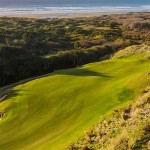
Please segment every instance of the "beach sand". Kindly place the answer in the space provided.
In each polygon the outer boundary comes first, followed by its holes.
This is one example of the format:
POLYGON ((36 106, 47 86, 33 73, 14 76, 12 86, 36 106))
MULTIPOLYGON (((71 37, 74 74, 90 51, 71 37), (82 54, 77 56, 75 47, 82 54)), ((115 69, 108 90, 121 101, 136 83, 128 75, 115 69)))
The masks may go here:
POLYGON ((51 13, 35 14, 11 14, 13 15, 9 14, 5 15, 0 14, 0 17, 16 17, 31 18, 72 18, 87 17, 96 17, 104 15, 117 14, 123 14, 128 12, 101 12, 93 13, 89 12, 91 13, 71 13, 73 14, 69 13, 51 13))

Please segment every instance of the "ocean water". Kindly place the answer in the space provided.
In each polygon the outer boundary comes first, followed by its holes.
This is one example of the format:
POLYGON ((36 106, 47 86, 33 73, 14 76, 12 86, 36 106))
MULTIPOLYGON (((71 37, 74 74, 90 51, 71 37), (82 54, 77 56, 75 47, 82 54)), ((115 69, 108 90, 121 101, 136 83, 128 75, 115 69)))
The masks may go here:
POLYGON ((69 14, 80 13, 109 12, 150 12, 150 0, 0 0, 0 15, 27 14, 49 14, 49 13, 53 14, 58 13, 69 14))

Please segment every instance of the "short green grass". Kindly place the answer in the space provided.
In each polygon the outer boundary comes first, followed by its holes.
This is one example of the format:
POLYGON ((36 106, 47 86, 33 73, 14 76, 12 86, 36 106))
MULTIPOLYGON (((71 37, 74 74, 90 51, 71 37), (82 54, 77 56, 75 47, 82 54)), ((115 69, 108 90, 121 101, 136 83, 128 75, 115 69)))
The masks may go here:
POLYGON ((16 87, 10 93, 10 97, 5 101, 0 104, 0 110, 6 110, 6 115, 4 119, 0 121, 0 149, 3 150, 57 150, 66 149, 68 145, 75 141, 79 137, 83 135, 90 127, 98 121, 99 117, 116 108, 137 96, 145 87, 147 83, 147 75, 150 68, 150 61, 142 54, 136 54, 134 55, 122 58, 117 58, 101 62, 93 63, 78 68, 59 71, 56 72, 50 76, 34 80, 16 87))

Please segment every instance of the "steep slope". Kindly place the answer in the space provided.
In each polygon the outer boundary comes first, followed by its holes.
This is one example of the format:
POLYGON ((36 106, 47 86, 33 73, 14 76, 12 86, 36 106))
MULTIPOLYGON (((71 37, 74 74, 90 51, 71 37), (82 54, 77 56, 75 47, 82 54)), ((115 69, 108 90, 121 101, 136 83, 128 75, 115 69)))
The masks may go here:
POLYGON ((139 95, 144 90, 148 83, 150 67, 149 51, 149 47, 141 46, 143 47, 134 46, 127 49, 135 50, 135 52, 121 57, 116 55, 112 59, 101 62, 93 63, 78 68, 59 71, 56 72, 50 76, 34 80, 16 87, 10 91, 4 101, 0 103, 0 110, 2 114, 0 124, 0 149, 7 150, 34 149, 45 150, 50 149, 55 150, 62 149, 66 149, 68 145, 84 134, 89 128, 99 120, 99 117, 121 106, 139 95))
POLYGON ((91 150, 99 149, 100 150, 128 150, 126 149, 135 150, 146 150, 150 149, 150 86, 148 86, 142 94, 136 99, 132 101, 128 104, 119 109, 113 110, 115 111, 102 117, 99 123, 93 126, 86 134, 82 139, 80 139, 75 143, 69 146, 70 150, 84 149, 91 150))

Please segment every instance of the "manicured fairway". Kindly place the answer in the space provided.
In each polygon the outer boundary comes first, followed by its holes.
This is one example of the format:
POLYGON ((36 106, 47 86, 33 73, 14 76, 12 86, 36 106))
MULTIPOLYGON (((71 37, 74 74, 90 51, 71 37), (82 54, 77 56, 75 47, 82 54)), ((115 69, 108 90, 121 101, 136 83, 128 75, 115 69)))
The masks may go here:
POLYGON ((122 104, 132 99, 140 93, 145 87, 147 83, 147 75, 150 68, 150 61, 142 54, 136 54, 129 57, 114 59, 102 62, 92 63, 78 68, 59 71, 56 72, 51 76, 34 80, 22 85, 15 87, 6 101, 0 103, 0 110, 6 110, 6 115, 4 119, 0 121, 0 150, 57 150, 66 149, 67 146, 79 137, 94 124, 98 121, 99 117, 122 104))

